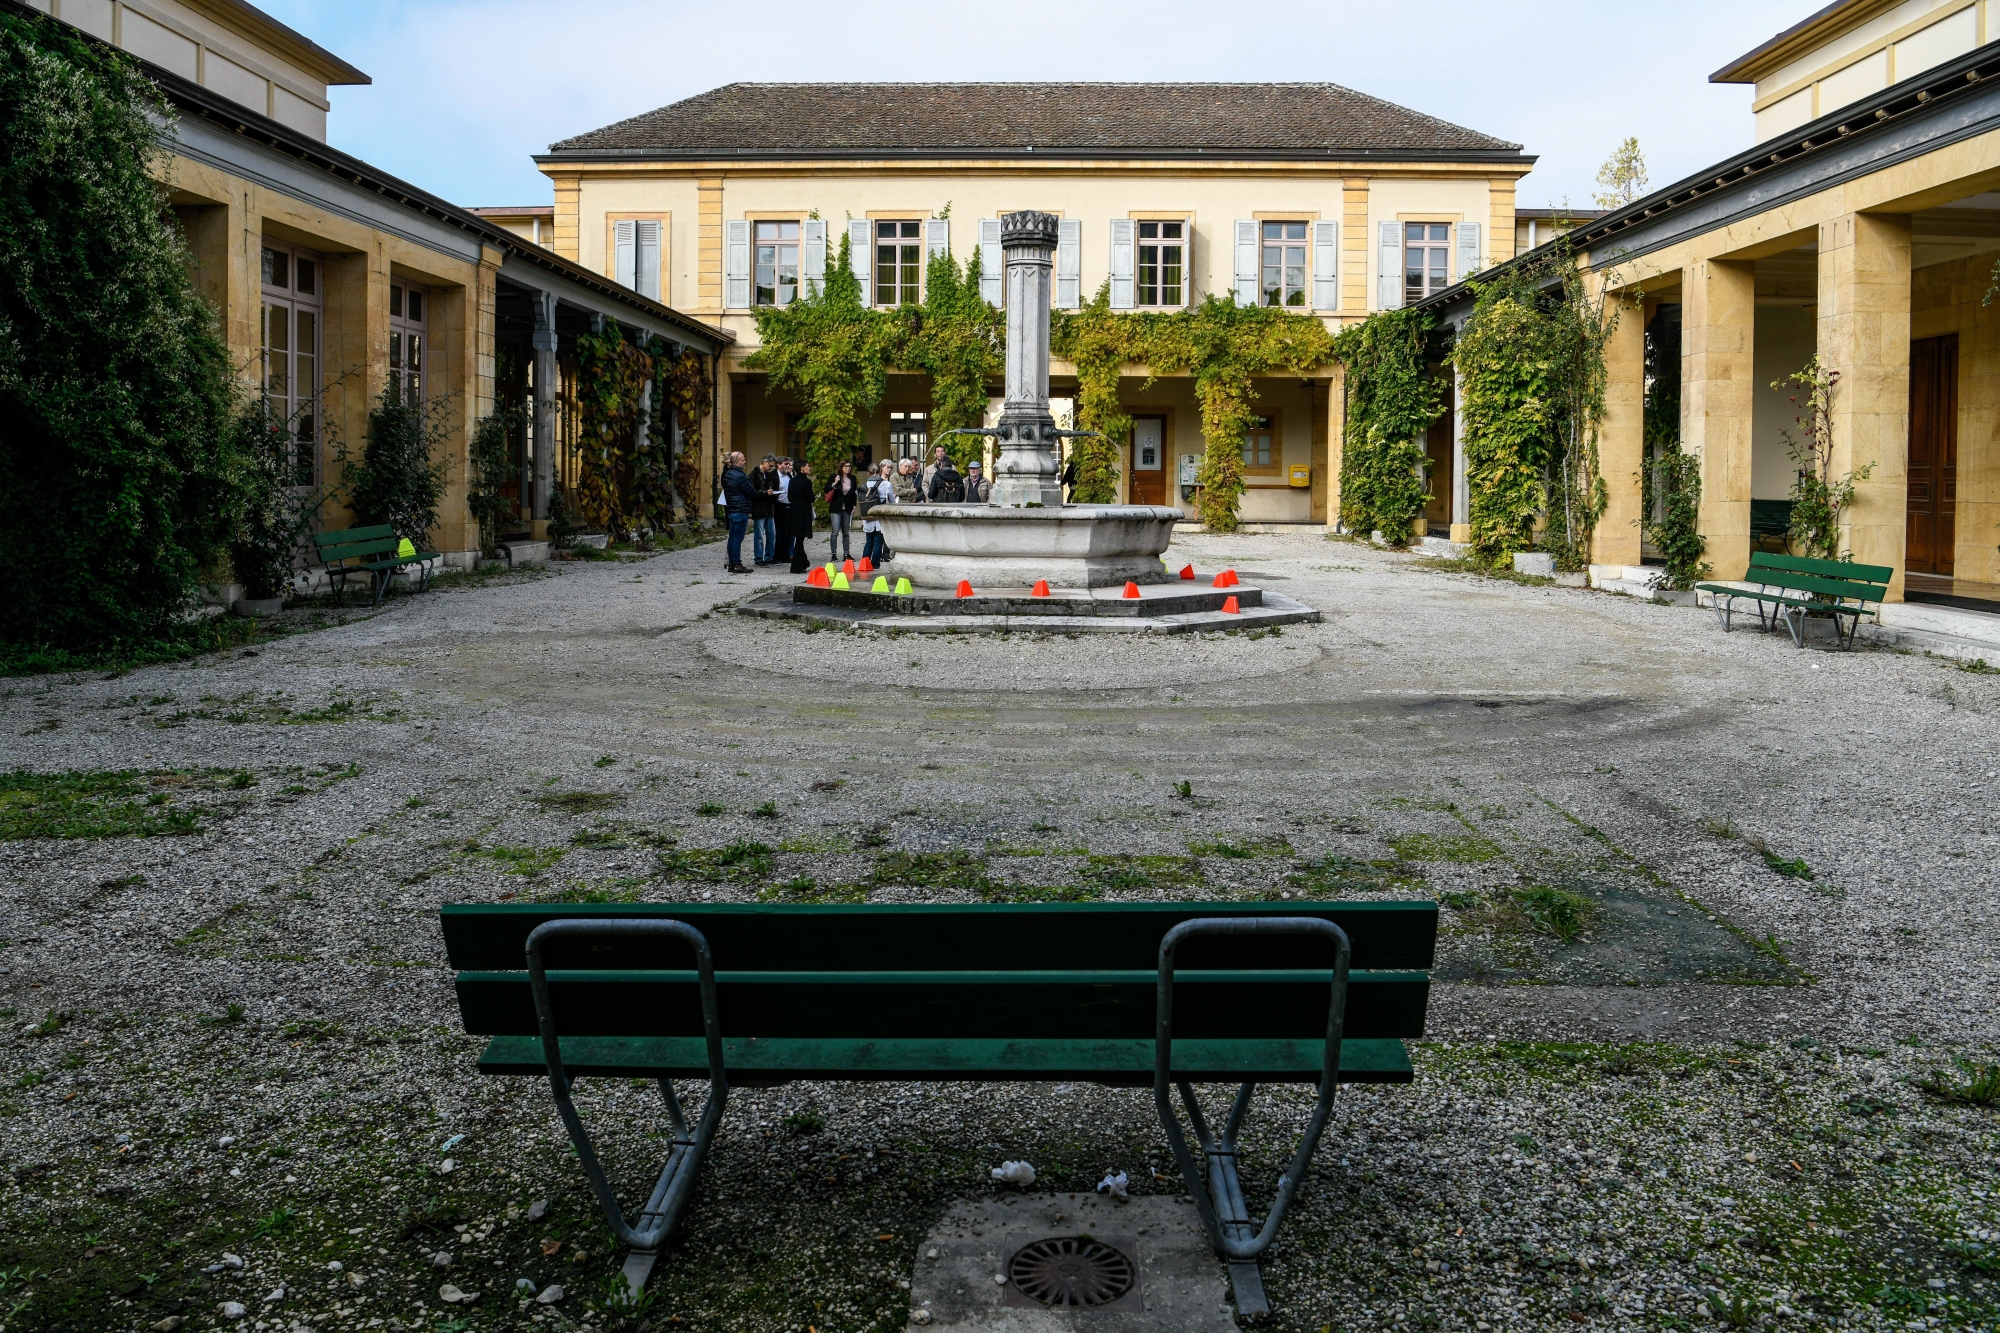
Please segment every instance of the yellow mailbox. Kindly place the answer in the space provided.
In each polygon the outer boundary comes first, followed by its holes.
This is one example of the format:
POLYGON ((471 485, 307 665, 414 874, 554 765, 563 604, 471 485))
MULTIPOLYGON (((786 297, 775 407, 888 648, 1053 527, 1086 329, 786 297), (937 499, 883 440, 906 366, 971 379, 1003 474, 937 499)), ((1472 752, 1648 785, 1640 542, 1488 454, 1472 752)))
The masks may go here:
POLYGON ((1293 488, 1309 488, 1311 484, 1311 466, 1306 464, 1295 464, 1289 466, 1289 486, 1293 488))

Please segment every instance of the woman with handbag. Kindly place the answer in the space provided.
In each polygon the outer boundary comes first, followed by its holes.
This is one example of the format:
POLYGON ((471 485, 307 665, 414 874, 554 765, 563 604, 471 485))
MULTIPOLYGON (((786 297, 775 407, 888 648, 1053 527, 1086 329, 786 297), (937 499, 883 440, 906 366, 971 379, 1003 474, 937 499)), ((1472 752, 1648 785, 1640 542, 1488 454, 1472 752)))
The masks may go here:
POLYGON ((795 465, 789 490, 790 503, 780 509, 789 509, 789 514, 780 513, 781 521, 789 521, 790 547, 790 573, 806 573, 811 568, 806 545, 812 533, 815 487, 809 462, 802 460, 795 465))
POLYGON ((892 478, 895 465, 892 460, 883 459, 871 474, 859 505, 864 535, 863 557, 878 566, 892 558, 887 548, 880 521, 869 518, 871 511, 879 505, 896 503, 897 497, 892 478))

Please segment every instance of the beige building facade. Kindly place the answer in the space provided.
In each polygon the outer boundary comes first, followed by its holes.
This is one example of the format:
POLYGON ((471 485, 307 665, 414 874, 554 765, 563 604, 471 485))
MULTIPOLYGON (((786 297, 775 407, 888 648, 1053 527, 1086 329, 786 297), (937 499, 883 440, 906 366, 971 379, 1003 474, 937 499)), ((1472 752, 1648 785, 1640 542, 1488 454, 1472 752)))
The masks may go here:
MULTIPOLYGON (((934 252, 982 260, 990 300, 999 303, 999 217, 1029 207, 1059 216, 1055 303, 1073 309, 1106 288, 1116 309, 1174 310, 1231 292, 1238 301, 1280 305, 1339 327, 1428 294, 1515 253, 1515 183, 1533 164, 1520 147, 1331 85, 1081 85, 732 85, 556 145, 537 161, 554 183, 553 247, 578 263, 727 330, 735 339, 722 364, 725 440, 749 454, 797 452, 791 425, 799 411, 745 363, 756 350, 755 310, 811 290, 848 239, 850 262, 873 303, 885 307, 921 299, 923 266, 934 252)), ((1266 420, 1245 442, 1247 522, 1327 523, 1342 401, 1337 365, 1308 376, 1259 384, 1266 420)), ((1131 371, 1121 396, 1139 423, 1124 445, 1120 498, 1192 506, 1192 461, 1206 449, 1190 380, 1131 371)), ((928 382, 902 374, 865 428, 868 458, 927 453, 928 382)), ((1074 392, 1074 367, 1055 363, 1054 393, 1074 392)))
MULTIPOLYGON (((1759 110, 1757 146, 1573 231, 1598 286, 1624 305, 1613 345, 1600 466, 1612 498, 1595 536, 1595 560, 1610 575, 1641 574, 1640 473, 1646 463, 1647 343, 1680 365, 1679 448, 1701 458, 1701 528, 1716 578, 1740 580, 1754 549, 1779 549, 1796 462, 1785 437, 1800 432, 1787 378, 1814 357, 1840 377, 1832 398, 1833 478, 1856 477, 1855 501, 1842 517, 1841 557, 1894 570, 1884 622, 1905 623, 1928 607, 2000 612, 2000 306, 1987 303, 2000 253, 2000 42, 1983 42, 1951 58, 1902 73, 1872 94, 1848 100, 1786 132, 1774 132, 1759 110)), ((1981 5, 1886 5, 1852 0, 1829 7, 1732 66, 1753 75, 1774 61, 1772 79, 1836 67, 1862 50, 1890 51, 1926 16, 1983 23, 1981 5)), ((1431 302, 1448 328, 1467 315, 1471 294, 1457 289, 1431 302)), ((1465 520, 1462 488, 1454 525, 1465 520)))
MULTIPOLYGON (((156 167, 187 239, 195 274, 249 388, 263 391, 294 437, 296 482, 312 487, 338 481, 344 458, 360 454, 371 409, 387 390, 430 406, 448 487, 428 542, 451 564, 470 564, 480 540, 467 505, 470 442, 477 422, 499 408, 518 407, 516 515, 504 528, 538 533, 574 427, 573 352, 577 335, 610 318, 634 337, 659 337, 712 359, 728 336, 560 257, 509 229, 431 195, 324 144, 327 83, 366 84, 368 77, 240 0, 47 0, 42 10, 136 56, 177 112, 156 167), (268 81, 261 95, 222 66, 224 58, 268 81), (155 28, 193 45, 191 52, 166 41, 155 28), (297 94, 311 113, 282 99, 297 94)), ((347 528, 353 517, 336 495, 321 513, 322 528, 347 528)))

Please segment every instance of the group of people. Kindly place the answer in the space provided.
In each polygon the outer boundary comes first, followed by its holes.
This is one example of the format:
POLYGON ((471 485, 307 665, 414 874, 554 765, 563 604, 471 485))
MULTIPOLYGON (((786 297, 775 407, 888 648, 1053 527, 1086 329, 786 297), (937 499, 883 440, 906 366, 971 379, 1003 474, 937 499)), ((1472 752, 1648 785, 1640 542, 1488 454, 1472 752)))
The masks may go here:
POLYGON ((830 560, 852 560, 852 526, 858 515, 864 535, 862 556, 878 567, 895 558, 884 539, 881 522, 868 516, 877 505, 926 503, 985 504, 992 493, 980 462, 972 461, 962 474, 941 445, 927 468, 914 459, 882 460, 858 477, 851 462, 843 462, 822 491, 816 483, 810 462, 766 454, 755 470, 747 469, 745 454, 732 451, 722 475, 720 503, 728 519, 727 572, 753 573, 742 561, 743 537, 752 534, 752 557, 757 568, 785 562, 793 573, 805 573, 811 565, 806 546, 813 533, 816 502, 826 503, 830 560))

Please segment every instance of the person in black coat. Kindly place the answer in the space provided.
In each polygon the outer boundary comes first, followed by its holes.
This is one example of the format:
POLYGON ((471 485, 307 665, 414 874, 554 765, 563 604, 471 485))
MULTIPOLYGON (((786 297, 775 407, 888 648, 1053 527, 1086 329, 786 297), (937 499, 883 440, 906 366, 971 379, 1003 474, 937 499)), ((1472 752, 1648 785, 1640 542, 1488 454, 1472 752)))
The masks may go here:
POLYGON ((774 456, 766 454, 756 471, 750 475, 752 490, 751 518, 754 531, 754 563, 760 567, 775 561, 778 541, 776 526, 776 494, 780 485, 777 461, 774 456))
POLYGON ((814 485, 809 461, 800 461, 796 466, 789 489, 790 503, 782 508, 790 510, 790 572, 805 573, 810 567, 806 544, 812 534, 814 511, 814 485))

